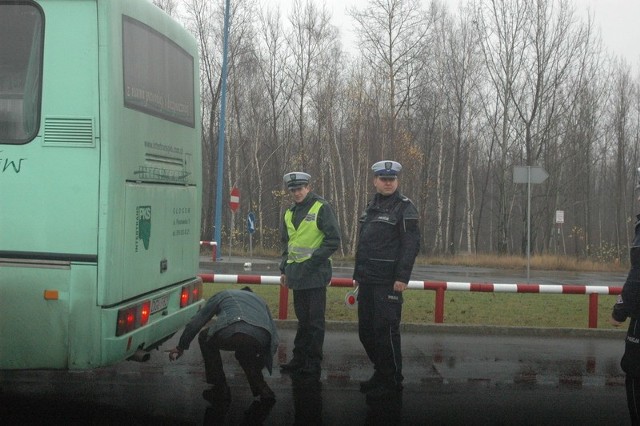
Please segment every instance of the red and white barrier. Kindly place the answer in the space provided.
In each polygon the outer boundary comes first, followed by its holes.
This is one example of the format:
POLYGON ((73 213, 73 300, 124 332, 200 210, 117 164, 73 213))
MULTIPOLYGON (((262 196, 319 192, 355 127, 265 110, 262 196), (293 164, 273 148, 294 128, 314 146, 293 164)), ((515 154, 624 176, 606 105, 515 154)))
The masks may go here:
POLYGON ((456 291, 487 292, 520 293, 572 294, 595 294, 616 295, 620 293, 621 287, 596 286, 568 285, 523 284, 525 283, 509 284, 479 283, 467 282, 446 282, 424 281, 410 281, 407 288, 414 289, 419 289, 436 290, 442 288, 443 290, 456 291))
POLYGON ((203 280, 203 282, 233 284, 268 284, 272 285, 275 284, 280 285, 280 276, 270 276, 250 275, 216 274, 201 274, 199 275, 203 280))
MULTIPOLYGON (((434 314, 434 323, 444 323, 444 291, 459 291, 482 292, 561 294, 583 294, 589 296, 589 317, 588 324, 589 328, 597 328, 598 295, 617 295, 621 293, 622 287, 567 285, 524 284, 522 283, 512 284, 477 283, 469 282, 420 281, 409 281, 407 289, 424 290, 433 290, 436 294, 434 314)), ((280 284, 280 276, 240 275, 212 274, 200 274, 204 282, 215 283, 240 284, 280 284)), ((280 296, 279 319, 287 319, 288 293, 286 287, 281 287, 280 296)), ((334 287, 353 287, 354 281, 349 278, 332 278, 330 285, 334 287)), ((357 291, 349 291, 345 297, 345 304, 350 307, 354 306, 357 300, 355 295, 357 291)))
MULTIPOLYGON (((413 280, 408 282, 408 289, 425 290, 433 290, 483 292, 520 293, 572 294, 593 294, 616 295, 620 293, 622 287, 567 285, 523 284, 525 283, 505 284, 462 282, 428 281, 419 281, 413 280)), ((280 276, 274 276, 219 274, 200 274, 204 282, 235 284, 280 284, 280 276)), ((331 287, 353 287, 353 280, 349 278, 341 278, 333 277, 331 281, 331 287)))

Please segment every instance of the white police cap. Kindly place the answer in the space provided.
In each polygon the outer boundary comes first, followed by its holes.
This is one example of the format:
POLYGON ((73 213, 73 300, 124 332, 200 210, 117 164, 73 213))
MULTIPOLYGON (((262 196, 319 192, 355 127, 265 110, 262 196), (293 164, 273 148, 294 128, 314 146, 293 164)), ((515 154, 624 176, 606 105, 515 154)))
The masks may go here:
POLYGON ((373 173, 374 171, 374 176, 393 177, 397 177, 398 173, 400 172, 402 168, 401 164, 395 161, 385 160, 374 163, 372 167, 373 173))
POLYGON ((302 172, 291 172, 284 175, 283 178, 284 182, 288 189, 292 189, 300 187, 308 184, 311 177, 309 174, 302 172))

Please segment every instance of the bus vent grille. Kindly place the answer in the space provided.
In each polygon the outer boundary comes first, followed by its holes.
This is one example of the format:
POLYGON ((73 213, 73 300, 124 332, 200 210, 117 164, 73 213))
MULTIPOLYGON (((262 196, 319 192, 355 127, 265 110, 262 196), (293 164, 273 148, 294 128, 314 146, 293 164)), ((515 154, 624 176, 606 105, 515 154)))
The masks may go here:
POLYGON ((54 146, 64 146, 91 147, 95 146, 93 130, 93 118, 80 118, 46 117, 44 129, 44 144, 54 146))

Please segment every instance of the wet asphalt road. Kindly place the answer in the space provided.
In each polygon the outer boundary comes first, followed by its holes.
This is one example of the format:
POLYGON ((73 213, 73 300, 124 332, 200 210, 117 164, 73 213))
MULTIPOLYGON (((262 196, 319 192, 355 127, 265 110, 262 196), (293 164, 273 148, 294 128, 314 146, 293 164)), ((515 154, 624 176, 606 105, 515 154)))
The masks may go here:
MULTIPOLYGON (((350 425, 380 424, 429 425, 628 425, 623 375, 618 363, 622 348, 621 334, 596 330, 557 330, 552 333, 538 329, 508 329, 483 327, 427 326, 407 326, 403 332, 405 389, 397 399, 369 404, 357 384, 371 375, 371 367, 361 347, 353 324, 331 323, 325 340, 323 370, 319 382, 305 376, 291 377, 276 370, 265 378, 276 394, 276 404, 265 406, 252 397, 242 371, 231 353, 224 353, 225 369, 233 397, 229 405, 211 405, 200 396, 206 387, 203 366, 196 343, 177 361, 170 364, 164 352, 155 352, 147 363, 124 362, 115 366, 82 372, 33 371, 21 372, 5 371, 0 373, 0 421, 4 424, 216 424, 226 425, 247 424, 285 425, 301 424, 350 425)), ((291 353, 295 322, 279 322, 281 343, 275 362, 286 362, 291 353)), ((175 336, 160 349, 172 348, 178 340, 175 336)))
MULTIPOLYGON (((200 396, 205 388, 203 364, 195 341, 182 358, 170 364, 165 353, 155 350, 147 363, 126 362, 90 371, 0 371, 0 424, 193 424, 230 425, 245 424, 290 425, 297 424, 354 425, 624 425, 629 424, 625 398, 624 377, 619 367, 624 331, 469 327, 441 324, 405 325, 402 335, 405 388, 398 398, 372 404, 359 391, 359 381, 367 379, 373 371, 359 343, 354 323, 329 323, 326 336, 322 374, 319 381, 309 377, 282 375, 277 367, 266 379, 276 395, 276 403, 264 405, 252 397, 242 371, 231 353, 222 353, 233 400, 228 404, 211 405, 200 396)), ((280 345, 275 364, 286 363, 291 354, 296 321, 279 321, 280 345)), ((176 346, 177 335, 162 346, 161 351, 176 346)), ((229 268, 223 273, 240 273, 229 268)), ((271 272, 271 264, 261 267, 271 272)))

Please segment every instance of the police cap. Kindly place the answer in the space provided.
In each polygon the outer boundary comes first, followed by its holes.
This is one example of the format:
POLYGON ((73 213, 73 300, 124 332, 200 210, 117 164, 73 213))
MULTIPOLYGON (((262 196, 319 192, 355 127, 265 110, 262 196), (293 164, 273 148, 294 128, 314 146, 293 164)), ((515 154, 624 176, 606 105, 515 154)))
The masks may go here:
POLYGON ((284 182, 288 189, 293 189, 301 187, 308 184, 311 177, 309 174, 302 172, 291 172, 284 175, 283 178, 284 182))
POLYGON ((401 164, 395 161, 385 160, 374 163, 372 167, 373 173, 374 171, 374 176, 378 177, 397 178, 398 173, 400 172, 402 168, 401 164))

